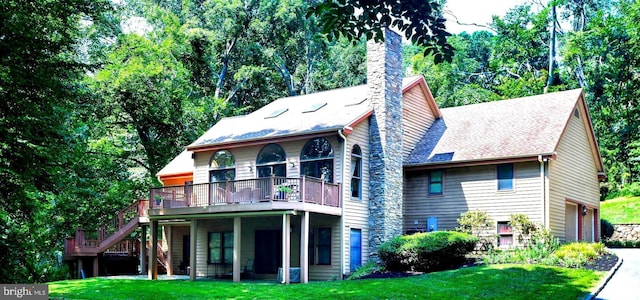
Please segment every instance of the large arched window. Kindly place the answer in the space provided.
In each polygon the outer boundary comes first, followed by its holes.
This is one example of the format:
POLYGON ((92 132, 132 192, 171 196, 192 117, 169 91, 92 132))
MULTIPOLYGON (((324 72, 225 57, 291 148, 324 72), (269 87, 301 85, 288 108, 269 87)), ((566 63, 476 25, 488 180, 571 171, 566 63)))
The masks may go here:
POLYGON ((351 154, 351 196, 355 198, 362 198, 362 153, 361 149, 358 145, 354 145, 351 154))
POLYGON ((268 144, 262 148, 257 157, 256 166, 258 178, 268 177, 272 175, 286 177, 286 153, 280 145, 276 144, 268 144))
POLYGON ((323 138, 316 138, 306 143, 302 150, 300 159, 301 163, 301 175, 309 176, 323 179, 327 182, 333 182, 334 156, 333 149, 329 141, 323 138))
POLYGON ((235 179, 235 160, 233 155, 227 150, 220 150, 215 153, 211 158, 209 168, 210 166, 210 182, 222 182, 235 179))

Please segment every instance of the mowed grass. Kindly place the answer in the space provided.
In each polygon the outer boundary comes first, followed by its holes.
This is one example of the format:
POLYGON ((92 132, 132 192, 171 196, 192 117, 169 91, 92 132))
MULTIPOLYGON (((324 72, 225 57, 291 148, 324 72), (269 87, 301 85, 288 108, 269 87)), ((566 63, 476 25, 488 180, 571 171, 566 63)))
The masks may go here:
POLYGON ((49 291, 51 299, 250 299, 441 299, 573 299, 584 297, 597 283, 604 273, 589 270, 533 265, 494 265, 465 268, 404 278, 384 279, 351 280, 284 285, 272 283, 236 283, 221 281, 198 281, 194 282, 178 280, 155 281, 96 278, 81 280, 72 280, 49 283, 49 291))
POLYGON ((601 218, 607 220, 613 224, 617 224, 640 223, 640 197, 619 197, 621 198, 610 199, 600 203, 601 213, 601 218))

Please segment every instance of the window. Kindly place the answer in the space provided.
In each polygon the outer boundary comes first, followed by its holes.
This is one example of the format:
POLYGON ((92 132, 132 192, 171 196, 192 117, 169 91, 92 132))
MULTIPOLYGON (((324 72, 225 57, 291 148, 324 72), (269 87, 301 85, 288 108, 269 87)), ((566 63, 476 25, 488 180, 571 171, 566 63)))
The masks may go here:
POLYGON ((276 144, 268 144, 262 148, 257 157, 256 166, 258 178, 270 177, 272 175, 283 177, 286 177, 286 153, 280 145, 276 144))
POLYGON ((433 171, 429 172, 428 181, 429 179, 428 188, 428 195, 442 195, 443 193, 443 172, 439 170, 440 171, 433 171))
POLYGON ((310 232, 309 255, 309 265, 331 265, 331 228, 315 228, 310 232))
POLYGON ((282 108, 284 109, 277 109, 271 112, 269 115, 265 116, 265 119, 274 118, 275 118, 281 115, 287 111, 289 110, 286 108, 282 108))
POLYGON ((332 178, 334 162, 333 159, 334 156, 331 144, 325 138, 316 138, 306 143, 301 152, 301 174, 307 176, 324 179, 327 182, 333 182, 333 176, 332 178))
POLYGON ((498 246, 506 247, 508 246, 512 246, 513 244, 513 234, 511 225, 509 223, 505 221, 500 221, 502 222, 498 222, 497 226, 498 236, 498 246))
POLYGON ((208 235, 209 240, 208 243, 208 262, 212 264, 229 264, 233 263, 233 255, 234 239, 233 232, 209 232, 208 235))
POLYGON ((351 197, 357 198, 361 199, 362 195, 362 153, 360 148, 358 145, 354 145, 352 150, 351 163, 351 197))
POLYGON ((513 164, 502 164, 497 166, 497 174, 498 186, 498 190, 513 190, 514 170, 513 164))
POLYGON ((210 182, 224 182, 228 180, 235 180, 235 160, 233 155, 229 151, 225 150, 220 150, 215 153, 211 158, 210 163, 210 182))

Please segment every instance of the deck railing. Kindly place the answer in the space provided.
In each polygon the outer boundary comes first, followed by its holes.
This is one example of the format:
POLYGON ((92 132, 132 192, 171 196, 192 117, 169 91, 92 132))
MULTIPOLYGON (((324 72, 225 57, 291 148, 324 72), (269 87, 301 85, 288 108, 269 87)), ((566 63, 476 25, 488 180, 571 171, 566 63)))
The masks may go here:
POLYGON ((341 203, 340 194, 340 184, 327 183, 323 180, 309 177, 291 178, 273 176, 265 178, 238 180, 222 182, 159 187, 150 189, 150 204, 152 209, 163 208, 199 207, 205 206, 244 203, 252 203, 277 201, 303 202, 336 207, 340 207, 341 203))
MULTIPOLYGON (((148 216, 149 201, 141 199, 134 202, 125 209, 120 211, 112 218, 107 221, 96 229, 77 229, 76 232, 75 237, 65 239, 65 255, 73 255, 76 251, 84 249, 95 249, 99 247, 100 243, 119 231, 126 224, 136 217, 148 216)), ((114 250, 120 248, 120 249, 129 247, 130 246, 117 244, 122 242, 127 243, 125 240, 119 242, 112 247, 114 250)))

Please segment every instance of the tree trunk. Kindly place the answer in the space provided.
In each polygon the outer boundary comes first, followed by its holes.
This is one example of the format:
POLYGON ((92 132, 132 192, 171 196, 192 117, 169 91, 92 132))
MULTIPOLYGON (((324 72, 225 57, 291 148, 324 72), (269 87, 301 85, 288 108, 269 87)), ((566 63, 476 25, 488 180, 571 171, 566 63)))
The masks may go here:
POLYGON ((544 89, 544 93, 547 93, 549 89, 553 84, 554 76, 556 48, 556 22, 557 24, 556 15, 556 8, 555 3, 551 9, 551 24, 549 46, 549 71, 547 83, 544 89))

